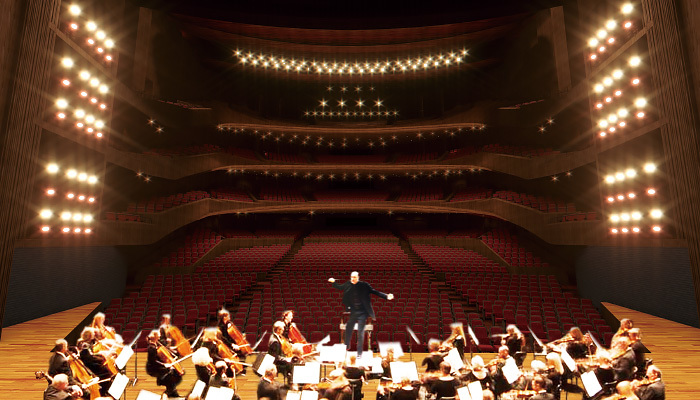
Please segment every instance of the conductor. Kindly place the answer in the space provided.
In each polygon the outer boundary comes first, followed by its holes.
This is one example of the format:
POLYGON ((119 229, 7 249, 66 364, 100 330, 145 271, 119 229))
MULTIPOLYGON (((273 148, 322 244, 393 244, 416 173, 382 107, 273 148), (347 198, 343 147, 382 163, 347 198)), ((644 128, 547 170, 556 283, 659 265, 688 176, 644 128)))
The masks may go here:
POLYGON ((359 280, 359 273, 355 271, 351 273, 350 281, 341 284, 335 283, 334 277, 328 280, 336 289, 343 290, 343 303, 351 313, 346 324, 344 343, 349 347, 355 325, 356 323, 358 327, 357 346, 357 353, 358 357, 362 356, 366 321, 369 318, 375 318, 375 314, 371 304, 370 293, 391 301, 394 297, 392 293, 386 294, 378 291, 372 288, 368 283, 359 280))

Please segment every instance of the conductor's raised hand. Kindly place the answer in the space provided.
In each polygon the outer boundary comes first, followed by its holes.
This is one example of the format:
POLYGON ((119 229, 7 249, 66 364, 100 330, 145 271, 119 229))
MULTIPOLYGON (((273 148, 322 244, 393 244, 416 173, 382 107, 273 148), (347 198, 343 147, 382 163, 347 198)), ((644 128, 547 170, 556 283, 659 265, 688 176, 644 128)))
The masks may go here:
POLYGON ((335 279, 331 277, 331 278, 328 279, 328 282, 333 283, 335 282, 335 279))
POLYGON ((390 292, 387 296, 387 300, 392 300, 394 299, 394 295, 391 293, 390 292))

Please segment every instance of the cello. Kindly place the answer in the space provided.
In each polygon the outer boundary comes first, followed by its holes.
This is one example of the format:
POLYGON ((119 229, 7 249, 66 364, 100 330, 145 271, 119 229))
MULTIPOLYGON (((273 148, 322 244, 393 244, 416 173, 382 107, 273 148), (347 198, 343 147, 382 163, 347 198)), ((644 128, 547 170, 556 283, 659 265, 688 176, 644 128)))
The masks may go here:
POLYGON ((181 376, 185 373, 184 369, 180 363, 176 362, 177 359, 166 346, 163 346, 160 342, 156 341, 156 348, 158 356, 163 363, 170 366, 181 376))
POLYGON ((229 321, 227 325, 227 332, 231 338, 235 341, 236 345, 240 347, 240 352, 243 356, 247 356, 253 352, 251 345, 248 342, 245 337, 238 329, 233 322, 229 321))
POLYGON ((291 323, 289 327, 289 338, 291 342, 295 344, 300 343, 304 344, 303 349, 303 354, 313 353, 313 346, 306 340, 297 327, 295 323, 291 323))
POLYGON ((90 399, 93 400, 100 397, 100 389, 97 383, 100 382, 96 376, 87 368, 81 359, 74 354, 69 352, 67 360, 72 373, 75 380, 81 384, 90 394, 90 399))
POLYGON ((187 339, 185 338, 180 329, 173 325, 170 325, 167 329, 166 333, 171 339, 175 348, 180 356, 187 356, 193 353, 191 345, 187 339))

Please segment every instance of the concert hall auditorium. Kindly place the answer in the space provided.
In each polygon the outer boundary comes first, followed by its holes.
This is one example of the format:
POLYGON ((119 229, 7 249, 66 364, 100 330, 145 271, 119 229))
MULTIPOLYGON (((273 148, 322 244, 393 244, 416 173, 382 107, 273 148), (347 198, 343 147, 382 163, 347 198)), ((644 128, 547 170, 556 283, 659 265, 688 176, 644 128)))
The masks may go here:
POLYGON ((88 399, 297 400, 666 399, 697 399, 700 332, 700 6, 696 0, 475 0, 422 2, 159 0, 5 0, 0 23, 0 373, 0 398, 88 399))

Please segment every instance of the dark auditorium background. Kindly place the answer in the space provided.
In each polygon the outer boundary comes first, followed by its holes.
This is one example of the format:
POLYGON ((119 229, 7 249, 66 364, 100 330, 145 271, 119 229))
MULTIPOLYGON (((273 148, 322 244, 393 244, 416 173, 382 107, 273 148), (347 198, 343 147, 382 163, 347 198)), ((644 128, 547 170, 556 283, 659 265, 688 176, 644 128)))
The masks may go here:
MULTIPOLYGON (((536 283, 577 307, 608 302, 700 328, 700 127, 698 123, 700 84, 700 4, 693 0, 634 0, 629 11, 618 0, 512 0, 370 4, 362 2, 263 2, 124 0, 4 0, 0 20, 0 314, 2 328, 96 301, 116 313, 146 297, 143 288, 224 276, 237 280, 231 291, 205 281, 203 287, 223 290, 225 304, 262 332, 239 307, 258 304, 273 286, 317 246, 352 242, 400 253, 441 298, 460 305, 440 309, 444 320, 487 316, 481 290, 468 284, 484 277, 524 275, 520 282, 536 283), (478 267, 462 261, 462 257, 483 262, 478 267)), ((138 324, 127 314, 120 329, 150 329, 149 319, 138 314, 138 324)), ((506 301, 522 295, 511 290, 506 301)), ((282 307, 274 298, 270 310, 282 307)))

